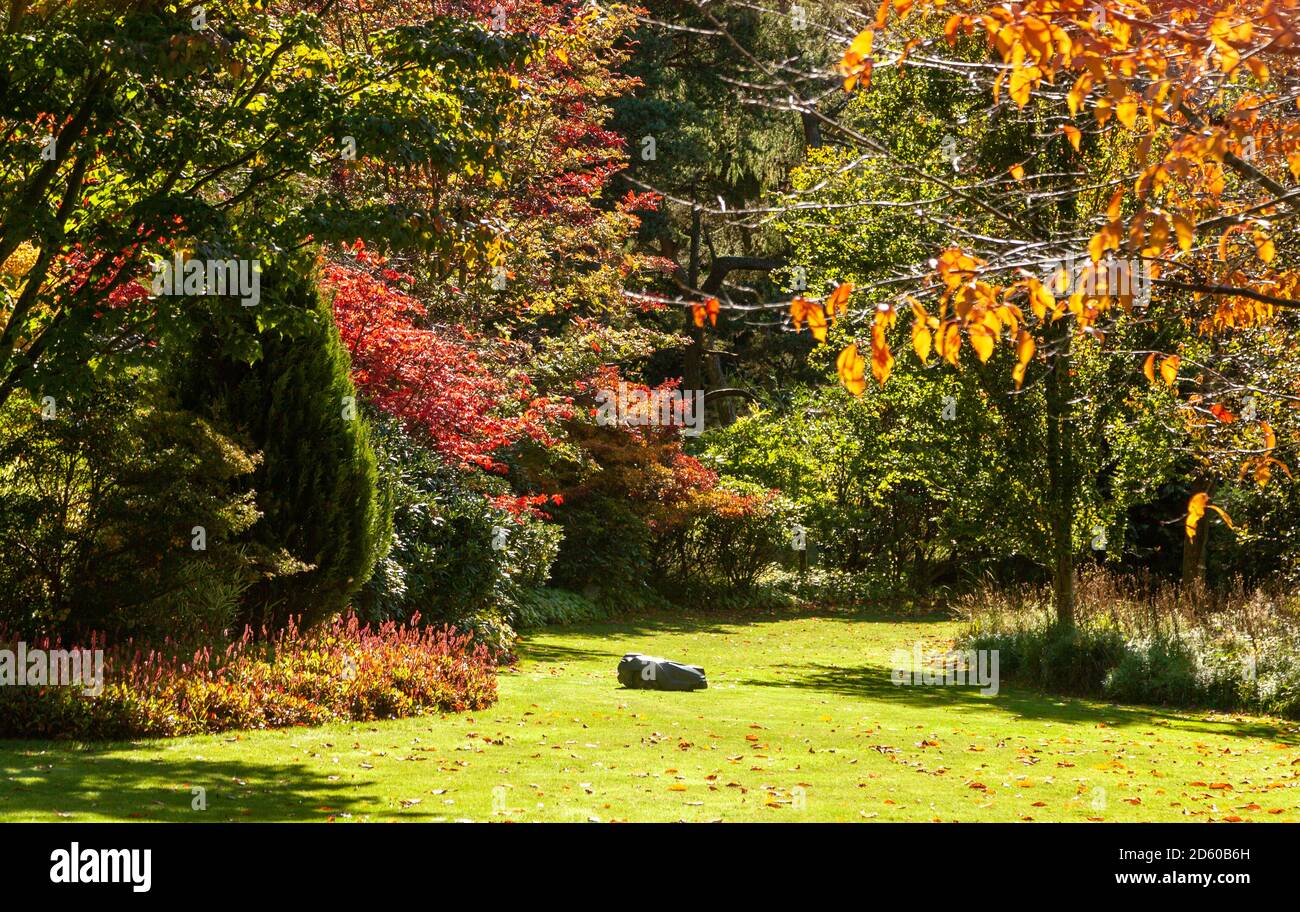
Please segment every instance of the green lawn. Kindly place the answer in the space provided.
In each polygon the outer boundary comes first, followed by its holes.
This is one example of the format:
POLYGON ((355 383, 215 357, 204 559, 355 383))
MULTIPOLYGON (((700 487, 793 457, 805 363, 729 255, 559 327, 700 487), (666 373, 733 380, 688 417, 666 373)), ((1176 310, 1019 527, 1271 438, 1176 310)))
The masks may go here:
POLYGON ((1300 820, 1300 726, 1268 720, 1117 706, 1043 696, 1004 685, 996 697, 957 687, 895 687, 888 676, 892 651, 923 640, 928 650, 941 648, 955 632, 953 623, 828 614, 731 622, 709 617, 653 619, 550 630, 528 637, 519 670, 502 674, 500 704, 472 715, 200 737, 120 746, 0 742, 0 820, 543 820, 792 821, 803 820, 1300 820), (613 672, 624 651, 645 651, 706 666, 711 688, 694 694, 620 690, 613 672), (206 788, 207 810, 191 810, 194 786, 206 788))

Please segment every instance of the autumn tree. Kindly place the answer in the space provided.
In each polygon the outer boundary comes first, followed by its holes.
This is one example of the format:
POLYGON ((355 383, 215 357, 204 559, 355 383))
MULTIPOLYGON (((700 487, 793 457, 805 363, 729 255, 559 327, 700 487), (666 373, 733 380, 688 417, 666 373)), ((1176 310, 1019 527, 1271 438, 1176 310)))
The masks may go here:
MULTIPOLYGON (((1072 532, 1077 461, 1073 411, 1078 400, 1073 352, 1082 339, 1113 343, 1125 321, 1185 321, 1206 334, 1263 322, 1294 302, 1298 277, 1286 227, 1297 213, 1298 142, 1295 2, 1145 4, 1054 0, 1010 4, 883 1, 874 14, 860 15, 837 66, 845 93, 868 93, 881 73, 916 79, 918 73, 946 73, 978 100, 952 127, 947 150, 895 148, 884 134, 849 123, 825 97, 802 91, 789 66, 748 52, 774 102, 814 119, 828 138, 858 152, 855 161, 887 163, 898 181, 918 191, 900 207, 937 231, 924 254, 857 289, 847 284, 766 305, 825 339, 828 324, 843 316, 865 337, 839 353, 840 376, 852 390, 888 380, 901 332, 923 361, 933 353, 957 369, 970 357, 988 363, 1000 346, 1011 353, 1010 372, 1016 388, 1041 386, 1047 398, 1047 460, 1056 607, 1061 622, 1072 623, 1072 532), (971 127, 978 126, 981 148, 972 161, 971 127), (1014 137, 987 155, 987 138, 1014 137)), ((1184 372, 1178 350, 1112 350, 1134 372, 1186 394, 1197 384, 1198 406, 1209 410, 1232 386, 1203 385, 1184 372)), ((1275 439, 1266 416, 1260 415, 1243 428, 1250 472, 1272 464, 1275 439)), ((1202 491, 1187 504, 1189 536, 1213 505, 1202 491)), ((838 200, 836 206, 901 206, 897 194, 838 200)))
MULTIPOLYGON (((188 311, 179 296, 151 294, 152 265, 175 254, 248 260, 325 241, 362 239, 431 252, 462 242, 455 217, 412 209, 389 198, 383 190, 410 171, 491 175, 494 165, 491 128, 512 90, 502 71, 526 51, 524 43, 491 34, 478 23, 442 17, 380 30, 365 50, 347 50, 326 40, 323 20, 337 11, 333 0, 278 11, 259 0, 218 0, 201 5, 139 0, 124 3, 12 4, 0 12, 0 122, 7 138, 0 156, 0 404, 20 388, 58 397, 74 395, 105 357, 150 360, 147 342, 186 328, 188 311)), ((255 340, 236 333, 221 342, 244 358, 256 357, 255 340)), ((285 315, 268 306, 261 314, 264 327, 285 315)))

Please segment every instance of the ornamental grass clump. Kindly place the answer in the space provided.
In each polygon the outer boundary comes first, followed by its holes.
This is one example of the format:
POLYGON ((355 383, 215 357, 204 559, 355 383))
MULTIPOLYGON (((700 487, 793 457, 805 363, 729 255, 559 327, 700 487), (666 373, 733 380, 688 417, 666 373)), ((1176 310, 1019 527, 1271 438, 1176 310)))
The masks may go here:
MULTIPOLYGON (((205 646, 191 652, 168 642, 151 647, 128 641, 108 647, 98 635, 80 649, 103 650, 102 679, 97 688, 43 684, 0 686, 0 737, 107 739, 167 737, 347 721, 363 721, 482 709, 496 702, 496 658, 486 647, 452 628, 419 627, 417 617, 404 624, 362 625, 355 616, 345 616, 304 631, 293 622, 279 632, 258 634, 248 628, 222 650, 205 646)), ((27 651, 72 648, 48 639, 26 645, 27 651)), ((11 647, 17 641, 0 635, 0 645, 11 647)))

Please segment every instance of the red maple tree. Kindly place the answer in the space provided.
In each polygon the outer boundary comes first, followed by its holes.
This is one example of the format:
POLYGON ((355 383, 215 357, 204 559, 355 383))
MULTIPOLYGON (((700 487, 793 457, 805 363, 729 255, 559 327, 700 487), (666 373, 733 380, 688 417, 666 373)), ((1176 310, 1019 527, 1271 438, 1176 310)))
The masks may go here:
POLYGON ((567 401, 538 396, 529 377, 521 371, 500 369, 512 357, 507 344, 476 339, 468 330, 424 325, 426 307, 399 287, 410 278, 386 267, 382 258, 371 255, 359 241, 343 257, 322 266, 322 286, 333 294, 333 307, 341 337, 351 353, 355 383, 376 408, 401 420, 404 426, 453 463, 500 471, 503 467, 493 453, 525 437, 549 447, 555 422, 572 414, 567 401))

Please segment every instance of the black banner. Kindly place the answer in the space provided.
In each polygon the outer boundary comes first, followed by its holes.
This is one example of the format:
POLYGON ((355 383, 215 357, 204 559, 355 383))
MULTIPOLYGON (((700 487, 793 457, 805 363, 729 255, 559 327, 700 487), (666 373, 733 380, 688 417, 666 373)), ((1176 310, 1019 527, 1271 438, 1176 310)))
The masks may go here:
POLYGON ((1089 825, 1080 824, 650 825, 215 824, 211 825, 36 824, 0 826, 0 870, 9 896, 105 896, 128 904, 220 894, 228 902, 244 891, 249 899, 374 900, 424 884, 448 895, 478 889, 493 900, 630 888, 633 884, 661 889, 678 882, 696 898, 715 894, 720 901, 762 900, 771 885, 815 896, 846 888, 866 897, 874 890, 914 892, 918 901, 934 901, 966 890, 995 888, 1000 896, 1183 895, 1194 890, 1227 901, 1257 886, 1282 888, 1284 859, 1294 855, 1293 832, 1284 824, 1210 826, 1193 824, 1089 825))

